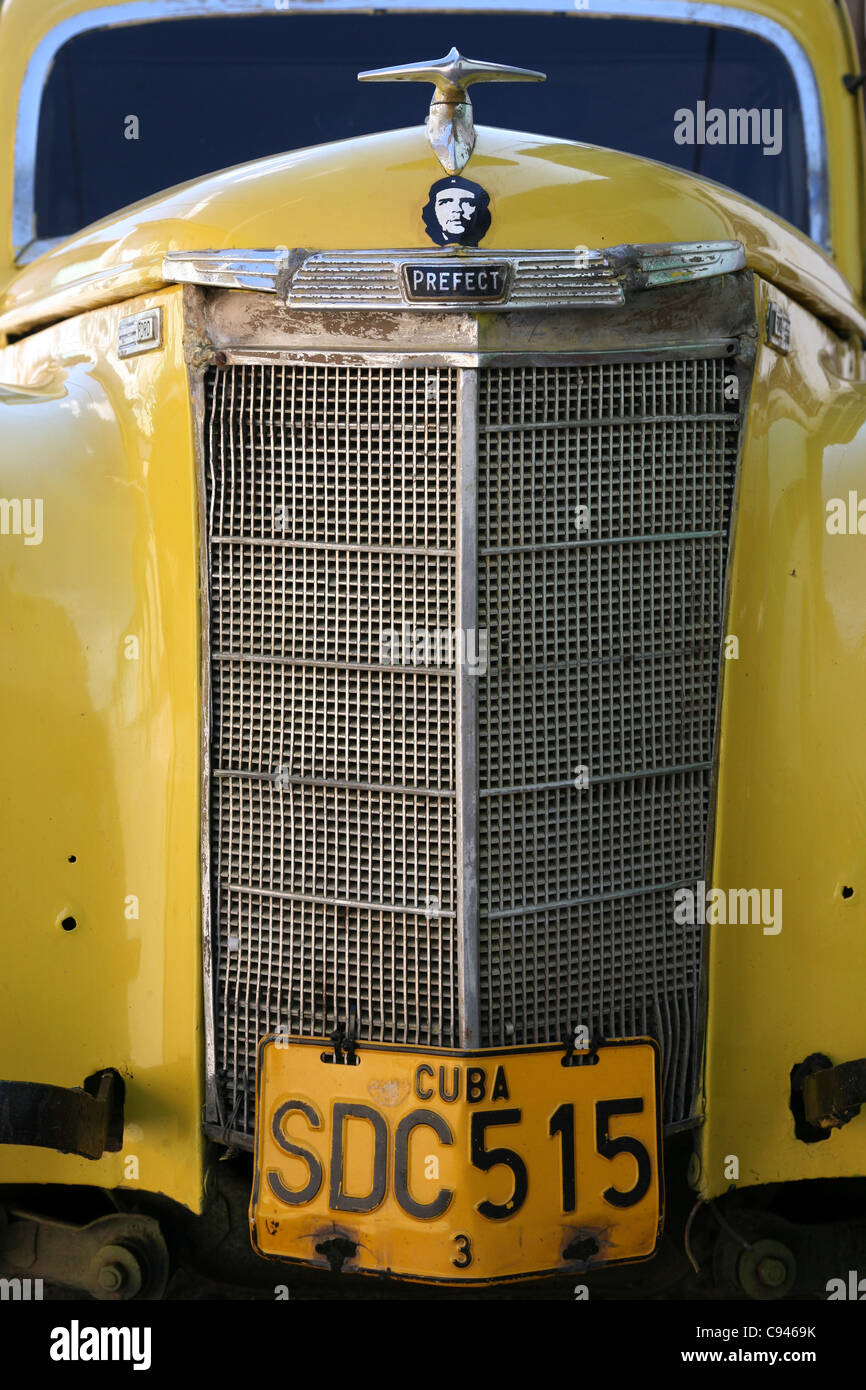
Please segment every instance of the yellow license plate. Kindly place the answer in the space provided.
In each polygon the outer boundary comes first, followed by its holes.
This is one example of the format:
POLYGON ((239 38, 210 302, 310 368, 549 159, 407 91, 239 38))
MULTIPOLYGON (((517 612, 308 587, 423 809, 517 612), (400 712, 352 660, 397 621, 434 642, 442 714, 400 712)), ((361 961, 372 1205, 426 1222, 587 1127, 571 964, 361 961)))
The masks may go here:
POLYGON ((334 1064, 332 1048, 320 1041, 267 1037, 259 1046, 255 1174, 250 1216, 253 1244, 262 1255, 319 1267, 396 1275, 428 1281, 471 1283, 581 1270, 590 1265, 647 1258, 655 1249, 661 1221, 661 1191, 657 1048, 650 1039, 633 1039, 601 1045, 595 1063, 563 1066, 563 1047, 548 1046, 499 1051, 421 1053, 364 1043, 359 1046, 356 1065, 334 1064))

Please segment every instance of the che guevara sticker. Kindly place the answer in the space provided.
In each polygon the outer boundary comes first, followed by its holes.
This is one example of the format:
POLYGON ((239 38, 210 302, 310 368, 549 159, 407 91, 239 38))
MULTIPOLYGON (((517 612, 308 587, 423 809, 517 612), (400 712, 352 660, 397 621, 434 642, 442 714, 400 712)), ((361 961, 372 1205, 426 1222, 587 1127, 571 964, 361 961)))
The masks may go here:
POLYGON ((428 200, 421 213, 425 229, 433 242, 439 246, 477 247, 491 226, 490 196, 482 186, 460 176, 452 175, 434 182, 429 191, 428 200))
MULTIPOLYGON (((502 301, 507 297, 510 275, 508 262, 450 259, 439 262, 430 261, 404 264, 402 270, 405 297, 409 300, 448 301, 502 301)), ((452 175, 438 180, 431 185, 421 216, 427 234, 436 245, 445 248, 476 248, 491 226, 490 196, 482 186, 460 176, 452 175)))

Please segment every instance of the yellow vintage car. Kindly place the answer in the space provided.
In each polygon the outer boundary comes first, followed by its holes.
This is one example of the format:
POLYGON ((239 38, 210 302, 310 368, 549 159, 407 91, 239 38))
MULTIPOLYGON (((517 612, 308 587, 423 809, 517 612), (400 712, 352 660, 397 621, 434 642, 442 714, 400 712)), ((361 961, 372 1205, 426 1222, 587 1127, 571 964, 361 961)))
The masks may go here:
POLYGON ((14 1297, 61 1285, 101 1299, 199 1298, 229 1286, 279 1298, 305 1280, 349 1293, 371 1279, 468 1291, 525 1280, 584 1296, 816 1297, 866 1249, 861 1196, 866 1170, 866 918, 866 371, 864 367, 864 127, 854 32, 833 0, 539 0, 362 6, 343 0, 5 0, 0 13, 0 583, 2 598, 0 933, 0 1272, 14 1297))

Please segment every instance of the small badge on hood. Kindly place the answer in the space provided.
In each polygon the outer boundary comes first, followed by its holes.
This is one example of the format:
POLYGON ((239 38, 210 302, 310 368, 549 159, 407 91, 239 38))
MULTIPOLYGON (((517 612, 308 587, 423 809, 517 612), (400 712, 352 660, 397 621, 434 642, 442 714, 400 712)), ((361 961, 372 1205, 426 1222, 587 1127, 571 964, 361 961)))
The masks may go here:
POLYGON ((453 246, 476 247, 489 230, 492 221, 489 206, 489 194, 479 185, 459 176, 450 176, 437 181, 431 186, 427 203, 422 212, 422 218, 428 234, 436 245, 453 246))

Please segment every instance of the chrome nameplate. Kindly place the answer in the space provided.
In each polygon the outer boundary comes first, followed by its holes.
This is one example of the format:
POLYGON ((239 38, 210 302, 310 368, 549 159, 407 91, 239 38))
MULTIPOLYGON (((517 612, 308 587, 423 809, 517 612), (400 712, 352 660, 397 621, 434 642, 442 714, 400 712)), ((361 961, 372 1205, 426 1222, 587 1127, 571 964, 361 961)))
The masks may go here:
POLYGON ((437 264, 407 263, 402 267, 406 297, 412 301, 503 301, 507 292, 510 266, 505 262, 487 262, 467 264, 437 264))
POLYGON ((117 349, 118 357, 123 358, 140 353, 156 349, 162 346, 162 307, 156 308, 120 318, 118 328, 117 349))

